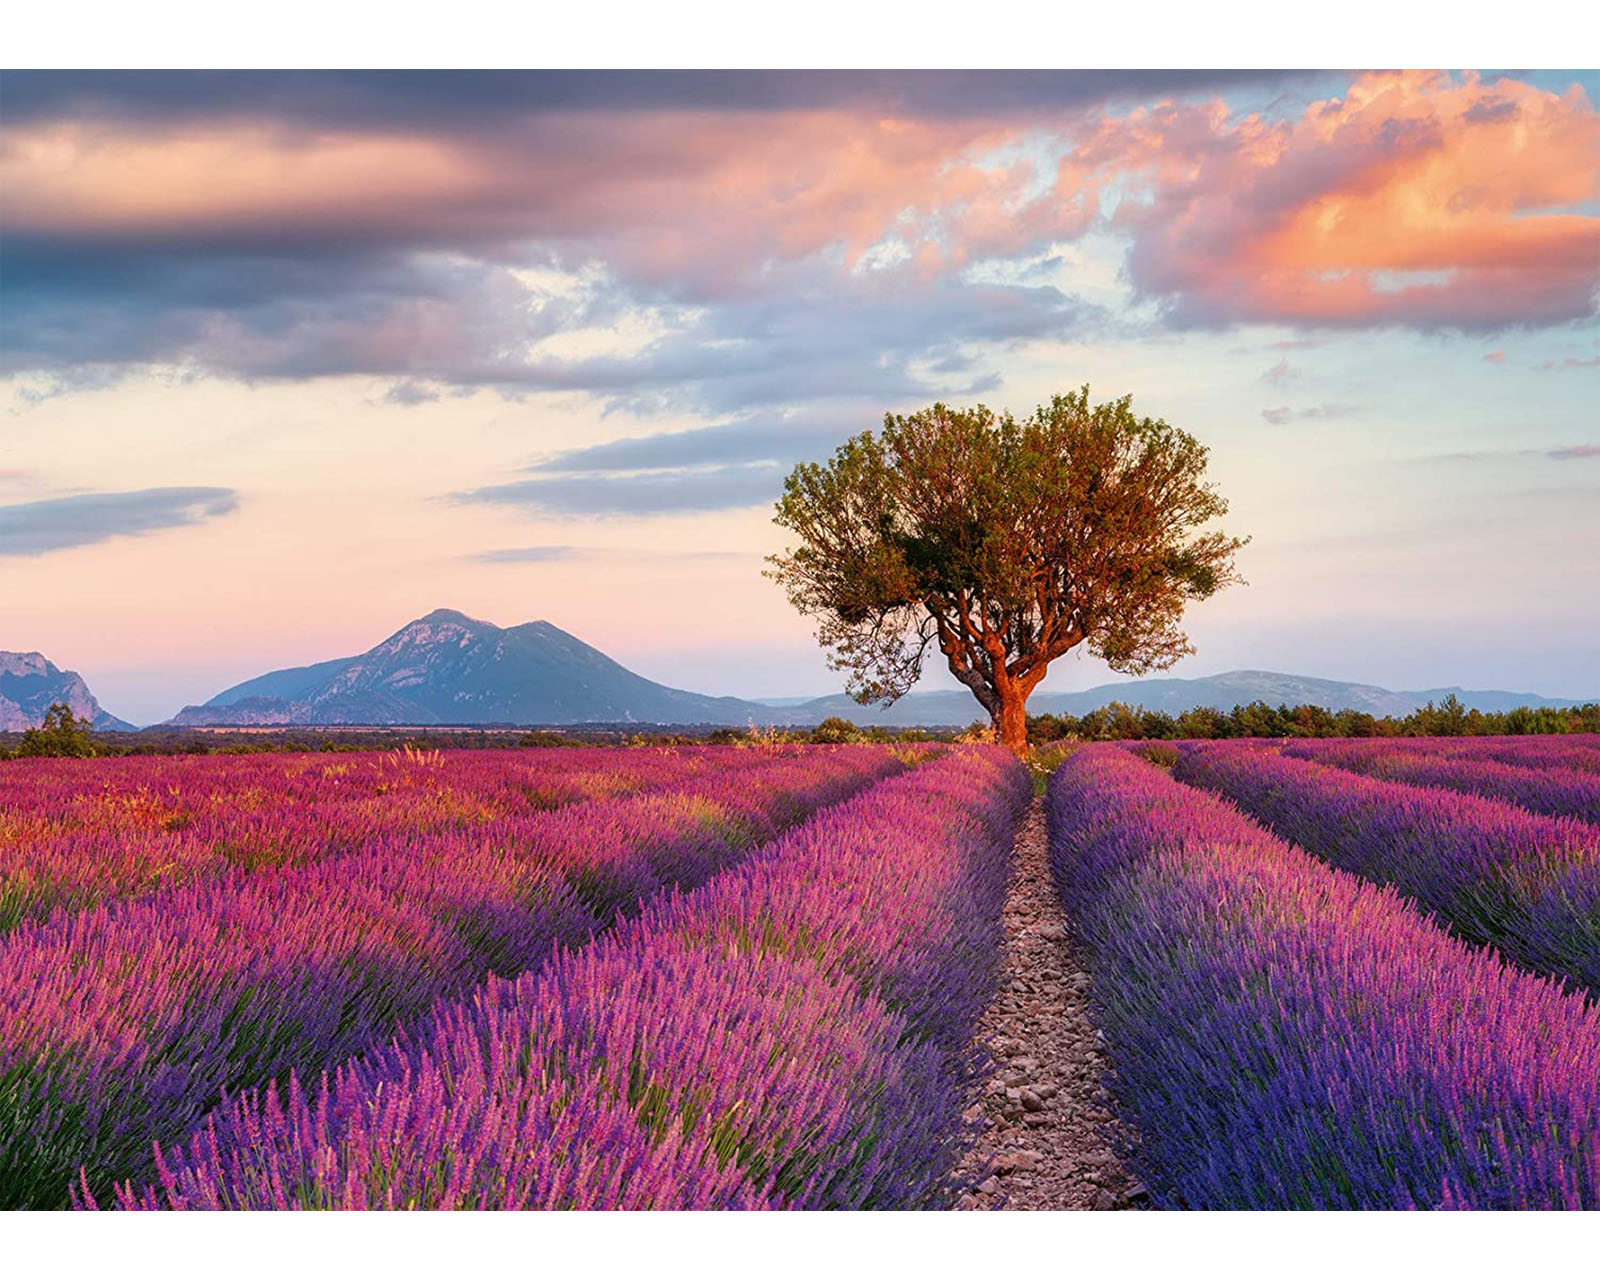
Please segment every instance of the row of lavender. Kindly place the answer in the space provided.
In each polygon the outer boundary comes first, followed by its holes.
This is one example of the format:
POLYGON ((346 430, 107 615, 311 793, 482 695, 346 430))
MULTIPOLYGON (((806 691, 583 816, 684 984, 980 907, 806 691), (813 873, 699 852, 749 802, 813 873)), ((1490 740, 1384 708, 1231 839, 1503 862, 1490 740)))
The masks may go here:
POLYGON ((556 959, 542 974, 488 987, 310 1087, 247 1094, 212 1116, 184 1147, 163 1153, 157 1187, 122 1186, 116 1200, 124 1208, 861 1208, 947 1205, 972 1064, 972 1029, 995 983, 1011 830, 1031 791, 1027 772, 1004 752, 982 749, 953 754, 824 813, 751 862, 698 891, 655 906, 616 934, 556 959))
POLYGON ((1600 1007, 1448 935, 1394 892, 1333 868, 1275 837, 1222 801, 1183 785, 1124 751, 1093 746, 1070 758, 1052 779, 1047 796, 1053 868, 1094 962, 1096 1003, 1113 1061, 1117 1101, 1139 1140, 1129 1156, 1160 1206, 1219 1209, 1470 1207, 1600 1209, 1600 1007))
POLYGON ((176 1141, 227 1093, 299 1072, 312 1074, 390 1036, 396 1027, 495 974, 512 976, 545 963, 556 947, 579 945, 667 887, 700 884, 784 829, 905 765, 880 748, 851 747, 782 754, 728 753, 720 770, 692 771, 643 795, 585 803, 483 826, 369 839, 355 852, 298 865, 210 874, 131 899, 24 923, 0 942, 0 1200, 10 1206, 63 1204, 75 1169, 87 1163, 109 1180, 148 1170, 152 1140, 176 1141))
POLYGON ((1543 735, 1505 737, 1405 739, 1393 740, 1398 748, 1410 744, 1425 746, 1427 750, 1459 758, 1492 761, 1535 769, 1570 768, 1591 773, 1600 772, 1600 735, 1580 734, 1551 736, 1543 735))
POLYGON ((1437 745, 1442 740, 1317 740, 1288 744, 1285 754, 1395 782, 1442 788, 1501 800, 1538 813, 1600 824, 1600 753, 1577 749, 1594 757, 1597 768, 1590 770, 1554 762, 1567 758, 1559 753, 1527 753, 1516 763, 1494 757, 1463 753, 1437 745))
POLYGON ((1401 891, 1470 941, 1495 945, 1507 958, 1534 971, 1567 980, 1600 996, 1600 828, 1572 819, 1537 815, 1515 806, 1469 794, 1386 781, 1284 755, 1263 744, 1221 743, 1191 746, 1174 767, 1174 778, 1224 795, 1285 839, 1339 867, 1401 891))
POLYGON ((360 849, 371 841, 484 829, 572 803, 629 795, 698 777, 709 782, 730 767, 728 751, 632 752, 598 749, 394 753, 345 756, 265 754, 242 757, 176 757, 16 761, 0 770, 0 934, 18 923, 214 874, 301 865, 360 849))

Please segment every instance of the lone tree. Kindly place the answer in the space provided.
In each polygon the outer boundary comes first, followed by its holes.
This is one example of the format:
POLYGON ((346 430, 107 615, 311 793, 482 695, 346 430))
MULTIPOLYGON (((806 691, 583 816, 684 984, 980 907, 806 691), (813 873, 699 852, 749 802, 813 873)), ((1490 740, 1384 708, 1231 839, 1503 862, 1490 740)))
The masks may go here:
POLYGON ((882 431, 852 437, 826 463, 802 463, 787 477, 775 520, 798 536, 799 546, 769 560, 795 608, 819 620, 818 636, 857 701, 891 703, 915 686, 929 647, 936 644, 953 672, 989 713, 1000 741, 1019 754, 1026 751, 1026 702, 1053 660, 1082 644, 1116 670, 1137 675, 1168 666, 1193 649, 1178 626, 1184 606, 1239 580, 1232 559, 1245 540, 1201 528, 1228 509, 1204 475, 1208 451, 1191 436, 1158 419, 1135 417, 1130 397, 1092 406, 1086 386, 1038 408, 1025 419, 940 404, 907 416, 886 415, 882 431))

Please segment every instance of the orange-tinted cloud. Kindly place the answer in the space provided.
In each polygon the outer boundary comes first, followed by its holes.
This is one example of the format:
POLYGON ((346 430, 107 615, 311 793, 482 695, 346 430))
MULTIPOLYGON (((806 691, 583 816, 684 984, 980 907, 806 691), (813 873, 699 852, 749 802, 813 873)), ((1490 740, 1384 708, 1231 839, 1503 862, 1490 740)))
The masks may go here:
POLYGON ((1123 206, 1116 220, 1135 237, 1129 272, 1138 288, 1166 300, 1179 322, 1264 321, 1335 325, 1386 323, 1472 327, 1561 322, 1593 313, 1600 276, 1600 222, 1591 205, 1600 195, 1600 118, 1579 88, 1560 95, 1509 79, 1485 85, 1474 75, 1365 74, 1341 98, 1313 104, 1295 120, 1231 119, 1222 108, 1165 108, 1108 122, 1083 155, 1103 174, 1127 163, 1149 200, 1123 206))

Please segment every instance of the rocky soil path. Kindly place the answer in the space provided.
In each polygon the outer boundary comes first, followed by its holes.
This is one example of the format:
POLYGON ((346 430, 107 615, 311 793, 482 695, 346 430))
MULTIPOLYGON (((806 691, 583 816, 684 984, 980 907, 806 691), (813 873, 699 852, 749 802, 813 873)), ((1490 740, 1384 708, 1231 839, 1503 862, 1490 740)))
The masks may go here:
POLYGON ((1088 1014, 1089 975, 1069 937, 1064 912, 1049 872, 1042 800, 1036 798, 1018 831, 1009 896, 1005 908, 1006 954, 999 994, 979 1024, 980 1041, 986 1043, 996 1067, 966 1117, 987 1126, 961 1169, 969 1179, 988 1174, 957 1206, 963 1209, 1111 1210, 1143 1207, 1144 1192, 1123 1168, 1113 1151, 1114 1121, 1106 1107, 1103 1046, 1088 1014))

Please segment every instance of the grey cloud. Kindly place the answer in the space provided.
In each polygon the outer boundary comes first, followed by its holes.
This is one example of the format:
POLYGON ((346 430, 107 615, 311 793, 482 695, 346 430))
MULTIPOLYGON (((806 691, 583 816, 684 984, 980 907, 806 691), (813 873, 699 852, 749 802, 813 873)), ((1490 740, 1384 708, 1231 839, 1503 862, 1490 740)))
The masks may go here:
POLYGON ((585 550, 581 547, 558 545, 547 545, 491 550, 475 554, 470 558, 482 563, 498 564, 513 563, 539 563, 561 561, 580 558, 585 550))
MULTIPOLYGON (((777 499, 787 470, 798 460, 824 456, 851 434, 876 426, 882 408, 856 401, 790 414, 751 415, 697 429, 622 439, 560 452, 526 467, 531 478, 450 495, 453 501, 509 505, 547 514, 612 516, 670 514, 750 507, 777 499)), ((592 549, 542 546, 486 552, 474 558, 492 563, 558 560, 599 554, 592 549)))
POLYGON ((645 412, 674 409, 715 416, 762 406, 856 396, 889 399, 981 392, 995 382, 981 347, 1081 331, 1104 322, 1104 313, 1052 287, 983 284, 950 279, 914 284, 894 272, 840 279, 827 263, 813 262, 770 275, 767 293, 695 307, 603 275, 570 296, 538 293, 497 262, 373 255, 312 264, 268 256, 171 263, 173 269, 122 277, 65 254, 7 278, 7 305, 0 317, 0 370, 44 371, 62 386, 101 385, 144 363, 172 364, 188 372, 257 381, 354 374, 390 379, 387 402, 406 406, 481 387, 513 397, 543 391, 586 391, 616 407, 645 412), (530 352, 541 340, 579 328, 606 329, 636 315, 649 315, 661 335, 638 353, 566 359, 530 352))
POLYGON ((777 500, 787 467, 763 463, 671 471, 646 471, 612 475, 593 474, 551 475, 452 494, 453 501, 518 507, 531 512, 554 515, 644 516, 739 509, 777 500))
POLYGON ((787 416, 771 415, 747 417, 694 429, 640 437, 630 437, 557 453, 528 469, 540 472, 617 471, 788 461, 825 453, 852 434, 878 426, 879 415, 865 406, 831 406, 787 416))
POLYGON ((61 549, 89 545, 113 538, 196 524, 231 513, 238 505, 238 492, 229 488, 175 487, 119 492, 93 493, 0 506, 0 556, 34 556, 61 549))
POLYGON ((326 129, 445 134, 462 155, 498 158, 494 183, 464 199, 393 201, 369 209, 217 216, 181 226, 91 221, 16 225, 0 242, 7 305, 0 313, 0 370, 44 377, 51 392, 105 383, 150 364, 247 382, 359 374, 389 381, 385 402, 411 406, 461 389, 491 388, 511 398, 540 391, 584 391, 634 411, 685 409, 713 417, 761 406, 852 396, 880 399, 979 392, 997 383, 980 345, 1067 334, 1104 316, 1048 286, 983 284, 893 267, 850 276, 833 247, 812 245, 788 258, 759 219, 724 236, 696 203, 708 162, 705 141, 653 132, 652 111, 692 106, 746 147, 764 135, 739 112, 867 105, 923 117, 1001 113, 1012 122, 1039 108, 1060 123, 1062 106, 1282 79, 1253 73, 310 73, 40 73, 6 77, 7 127, 48 120, 182 125, 236 119, 275 125, 286 144, 326 129), (636 355, 573 359, 527 354, 543 339, 579 328, 612 328, 644 311, 662 336, 636 355), (605 272, 576 294, 543 296, 518 277, 515 266, 605 272), (663 258, 653 250, 657 236, 682 242, 663 258))
POLYGON ((13 122, 67 118, 211 123, 220 118, 272 119, 288 127, 362 129, 419 128, 438 132, 483 131, 532 116, 556 112, 670 110, 781 111, 801 109, 872 109, 948 117, 1052 111, 1160 95, 1208 94, 1228 87, 1268 87, 1291 84, 1316 73, 1266 70, 1100 70, 1006 71, 685 70, 403 71, 7 71, 5 113, 13 122))
POLYGON ((752 558, 748 553, 721 551, 660 551, 559 545, 498 549, 477 553, 468 558, 480 563, 493 564, 511 564, 579 561, 636 560, 709 561, 739 560, 752 558))

